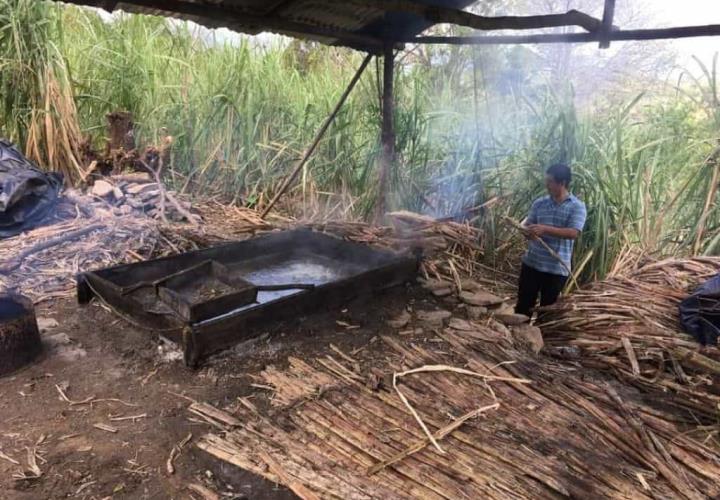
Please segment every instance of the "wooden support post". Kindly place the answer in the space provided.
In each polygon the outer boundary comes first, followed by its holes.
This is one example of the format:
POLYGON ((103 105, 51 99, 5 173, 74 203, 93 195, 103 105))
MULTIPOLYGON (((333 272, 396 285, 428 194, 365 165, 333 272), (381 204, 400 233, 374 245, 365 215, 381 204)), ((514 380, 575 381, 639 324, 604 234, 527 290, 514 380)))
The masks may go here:
POLYGON ((375 222, 379 221, 385 213, 387 202, 387 194, 390 172, 395 159, 394 101, 394 58, 393 45, 390 41, 386 41, 384 48, 383 81, 382 114, 381 151, 377 201, 375 209, 375 222))
POLYGON ((600 37, 599 48, 608 48, 610 45, 610 33, 613 29, 612 25, 614 17, 615 5, 615 0, 605 0, 602 24, 600 31, 600 37))
POLYGON ((372 58, 372 54, 368 54, 365 58, 332 112, 325 121, 315 137, 309 148, 305 152, 303 156, 294 169, 285 179, 279 190, 261 214, 261 218, 265 218, 277 202, 284 194, 295 180, 300 172, 314 152, 325 133, 345 102, 367 67, 372 58))

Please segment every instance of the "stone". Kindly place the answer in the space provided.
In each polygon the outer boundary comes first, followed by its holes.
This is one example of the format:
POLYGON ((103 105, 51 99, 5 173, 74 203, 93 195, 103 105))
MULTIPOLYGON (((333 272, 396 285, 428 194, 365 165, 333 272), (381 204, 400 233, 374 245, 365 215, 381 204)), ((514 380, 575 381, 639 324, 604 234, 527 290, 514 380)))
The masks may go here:
POLYGON ((54 355, 68 362, 76 361, 85 357, 87 354, 86 350, 80 346, 75 344, 71 338, 65 333, 58 333, 44 338, 46 344, 54 355))
POLYGON ((461 279, 461 284, 463 291, 468 291, 473 292, 480 291, 482 290, 482 286, 480 284, 473 280, 467 279, 463 279, 462 281, 461 279))
POLYGON ((437 297, 446 297, 452 295, 453 291, 451 287, 448 287, 444 288, 432 289, 432 294, 437 297))
POLYGON ((160 196, 160 191, 156 189, 151 190, 141 193, 139 197, 144 203, 148 203, 149 201, 153 201, 160 196))
POLYGON ((488 312, 487 308, 478 306, 468 306, 466 309, 468 318, 472 320, 477 320, 479 319, 488 312))
POLYGON ((422 286, 426 289, 430 291, 440 290, 450 288, 452 288, 452 284, 446 281, 430 279, 431 280, 425 280, 421 282, 422 286))
POLYGON ((91 194, 98 197, 103 198, 107 198, 112 197, 115 189, 113 185, 106 181, 100 180, 96 180, 92 187, 91 194))
POLYGON ((476 326, 469 321, 458 318, 453 317, 448 324, 449 327, 455 330, 463 331, 467 332, 468 331, 472 331, 476 329, 476 326))
POLYGON ((492 317, 488 323, 488 327, 493 330, 498 332, 500 334, 505 338, 509 340, 511 337, 511 333, 510 329, 500 322, 493 318, 492 317))
POLYGON ((157 190, 157 183, 148 183, 146 184, 132 184, 128 186, 125 190, 128 194, 135 196, 139 195, 146 192, 153 191, 157 190))
POLYGON ((38 317, 37 322, 38 328, 41 333, 43 333, 47 331, 58 327, 59 323, 54 318, 44 317, 38 317))
POLYGON ((510 314, 495 314, 495 318, 507 326, 515 326, 525 324, 530 322, 530 317, 520 314, 512 313, 510 314))
POLYGON ((460 295, 460 299, 468 305, 477 306, 490 306, 502 304, 504 300, 497 296, 488 292, 481 291, 471 292, 464 291, 460 295))
POLYGON ((113 197, 117 200, 119 201, 124 199, 126 197, 125 196, 122 190, 116 187, 114 187, 113 190, 113 197))
POLYGON ((507 315, 514 314, 515 312, 514 306, 511 305, 505 302, 497 305, 489 306, 489 308, 494 315, 507 315))
POLYGON ((411 318, 410 314, 406 311, 402 311, 399 315, 387 321, 388 326, 396 329, 400 329, 405 327, 409 322, 411 318))
POLYGON ((435 311, 418 311, 417 316, 419 320, 429 324, 431 326, 442 326, 444 321, 452 316, 451 312, 444 310, 437 310, 435 311))
POLYGON ((143 210, 144 206, 142 202, 136 200, 131 198, 128 198, 126 203, 131 207, 137 210, 143 210))
POLYGON ((541 330, 537 327, 528 324, 524 324, 511 327, 511 332, 514 340, 524 347, 529 348, 533 353, 537 354, 544 348, 544 343, 541 330))

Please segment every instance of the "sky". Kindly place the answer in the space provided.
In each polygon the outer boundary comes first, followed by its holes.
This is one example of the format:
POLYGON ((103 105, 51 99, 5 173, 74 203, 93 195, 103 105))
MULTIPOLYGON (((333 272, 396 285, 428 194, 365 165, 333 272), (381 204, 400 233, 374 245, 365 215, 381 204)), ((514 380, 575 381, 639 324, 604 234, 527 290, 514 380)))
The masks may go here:
MULTIPOLYGON (((647 0, 648 5, 652 6, 653 27, 661 27, 712 24, 720 24, 720 0, 647 0)), ((683 39, 679 40, 674 40, 670 43, 679 53, 681 57, 688 59, 694 55, 705 61, 711 60, 715 52, 720 52, 720 36, 683 39)))

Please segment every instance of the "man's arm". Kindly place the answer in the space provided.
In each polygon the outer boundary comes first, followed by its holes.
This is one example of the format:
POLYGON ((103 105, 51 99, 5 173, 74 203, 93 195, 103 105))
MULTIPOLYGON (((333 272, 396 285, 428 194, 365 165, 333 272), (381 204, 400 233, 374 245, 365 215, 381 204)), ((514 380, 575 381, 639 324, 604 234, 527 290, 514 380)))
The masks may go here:
POLYGON ((531 206, 528 215, 524 221, 522 222, 522 226, 526 229, 523 233, 526 239, 534 239, 537 237, 530 231, 530 227, 537 225, 537 210, 538 200, 535 200, 531 206))
POLYGON ((572 228, 558 227, 546 225, 533 224, 528 226, 527 228, 535 237, 550 236, 557 238, 575 240, 579 236, 580 232, 578 229, 572 228))
POLYGON ((563 239, 573 240, 577 239, 585 225, 586 217, 586 210, 585 205, 581 204, 573 210, 570 216, 567 227, 558 227, 546 225, 533 224, 528 226, 528 231, 536 237, 541 237, 545 235, 563 239))

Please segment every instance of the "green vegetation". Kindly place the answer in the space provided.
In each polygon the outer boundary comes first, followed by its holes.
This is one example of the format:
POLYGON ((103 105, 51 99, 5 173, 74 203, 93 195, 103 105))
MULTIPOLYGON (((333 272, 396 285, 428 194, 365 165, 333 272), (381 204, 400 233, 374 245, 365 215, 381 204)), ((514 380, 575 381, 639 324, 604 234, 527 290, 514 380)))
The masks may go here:
MULTIPOLYGON (((456 48, 415 48, 399 55, 397 127, 398 158, 391 182, 391 206, 446 216, 499 195, 502 200, 479 221, 487 227, 486 246, 489 260, 499 258, 494 249, 505 248, 511 233, 498 222, 504 214, 521 220, 532 199, 543 192, 543 168, 553 161, 569 161, 577 172, 574 190, 589 206, 588 227, 579 244, 576 267, 584 280, 604 276, 622 252, 631 247, 659 253, 720 253, 720 216, 716 206, 719 175, 715 150, 720 130, 716 62, 698 64, 696 74, 686 73, 674 89, 648 80, 646 92, 620 92, 577 108, 571 80, 540 66, 542 59, 527 48, 456 48)), ((231 45, 213 40, 206 30, 200 33, 187 25, 150 17, 121 16, 108 23, 92 11, 27 0, 0 0, 0 133, 18 143, 38 163, 77 176, 84 140, 102 150, 106 113, 124 108, 134 114, 138 144, 158 144, 167 134, 174 138, 168 180, 202 194, 220 194, 238 204, 261 205, 307 146, 362 60, 360 53, 293 42, 261 48, 245 40, 231 45)), ((308 216, 363 216, 370 213, 376 197, 376 162, 380 128, 377 68, 371 65, 307 167, 293 196, 293 211, 308 216)))

